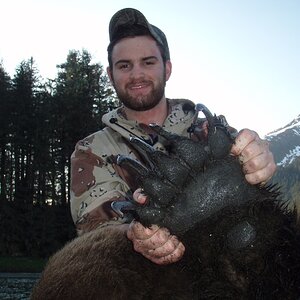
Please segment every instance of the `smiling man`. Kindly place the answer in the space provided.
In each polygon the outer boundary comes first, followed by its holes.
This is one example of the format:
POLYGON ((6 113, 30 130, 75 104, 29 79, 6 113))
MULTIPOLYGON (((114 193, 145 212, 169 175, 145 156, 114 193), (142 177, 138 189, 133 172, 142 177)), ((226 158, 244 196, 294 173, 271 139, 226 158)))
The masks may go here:
MULTIPOLYGON (((105 114, 102 120, 106 127, 78 142, 72 157, 71 204, 72 216, 79 234, 107 226, 115 226, 116 230, 122 230, 133 243, 134 249, 153 262, 159 264, 166 264, 178 261, 183 256, 185 249, 184 245, 166 228, 160 228, 154 224, 151 228, 146 228, 136 221, 129 222, 118 210, 113 209, 114 204, 125 200, 129 193, 133 193, 134 200, 142 204, 146 202, 147 198, 138 187, 135 181, 127 172, 115 163, 115 159, 118 154, 128 155, 135 159, 142 160, 141 155, 130 145, 129 140, 132 136, 137 136, 155 148, 165 152, 165 141, 149 130, 144 125, 155 123, 164 127, 167 131, 195 139, 205 139, 206 127, 206 120, 198 118, 198 114, 192 101, 180 99, 168 99, 165 95, 165 86, 171 75, 172 67, 167 40, 163 32, 155 26, 150 24, 142 13, 132 8, 127 8, 119 11, 112 17, 109 27, 110 43, 108 47, 108 56, 109 66, 107 71, 122 105, 117 109, 105 114)), ((251 184, 264 183, 275 173, 275 163, 267 142, 259 138, 258 134, 248 129, 244 129, 238 134, 234 145, 231 150, 231 154, 239 156, 245 175, 246 180, 251 184)))
POLYGON ((167 101, 164 95, 165 85, 171 74, 171 62, 167 61, 165 65, 155 40, 149 36, 138 36, 136 37, 127 37, 115 45, 112 54, 113 65, 107 69, 110 78, 115 88, 117 94, 120 100, 126 108, 126 115, 128 119, 136 120, 140 123, 148 124, 154 122, 162 124, 167 116, 167 112, 165 109, 167 106, 167 101))

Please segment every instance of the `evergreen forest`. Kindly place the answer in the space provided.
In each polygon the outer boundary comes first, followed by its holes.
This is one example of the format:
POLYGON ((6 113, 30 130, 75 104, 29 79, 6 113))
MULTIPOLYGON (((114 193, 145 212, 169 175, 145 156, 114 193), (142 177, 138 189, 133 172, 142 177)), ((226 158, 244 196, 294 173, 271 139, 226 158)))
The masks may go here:
POLYGON ((102 115, 117 105, 116 97, 101 63, 92 63, 91 55, 86 50, 78 51, 73 50, 68 53, 66 61, 57 66, 57 75, 55 79, 43 79, 39 74, 33 58, 23 61, 16 67, 14 76, 11 78, 5 70, 1 62, 0 67, 0 169, 0 256, 31 257, 47 258, 76 235, 69 208, 70 170, 70 157, 77 141, 94 132, 104 127, 101 121, 102 115))

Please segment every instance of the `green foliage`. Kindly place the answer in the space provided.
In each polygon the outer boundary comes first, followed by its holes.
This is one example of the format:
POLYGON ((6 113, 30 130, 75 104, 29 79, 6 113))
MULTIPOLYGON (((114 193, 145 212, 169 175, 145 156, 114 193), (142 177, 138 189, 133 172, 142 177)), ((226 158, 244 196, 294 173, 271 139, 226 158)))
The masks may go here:
POLYGON ((101 118, 103 114, 107 111, 109 107, 114 105, 114 101, 112 97, 113 93, 109 85, 107 76, 103 76, 103 67, 98 64, 91 64, 91 55, 83 49, 82 53, 75 51, 70 51, 67 58, 67 62, 58 66, 59 70, 56 85, 56 90, 54 94, 56 107, 57 108, 56 115, 59 116, 58 121, 62 128, 64 128, 65 134, 64 138, 66 143, 70 142, 73 143, 77 141, 79 137, 83 138, 87 133, 91 133, 102 127, 101 118))
POLYGON ((57 66, 58 70, 57 78, 45 82, 39 75, 32 58, 20 63, 13 78, 9 77, 0 63, 0 200, 0 255, 13 255, 46 257, 50 255, 76 234, 69 211, 70 171, 70 157, 77 141, 103 127, 101 121, 102 115, 112 108, 116 106, 116 98, 107 76, 104 72, 102 65, 92 63, 91 55, 85 50, 81 51, 71 50, 68 55, 66 62, 57 66))
POLYGON ((48 257, 59 249, 65 244, 65 242, 75 237, 76 234, 74 225, 71 219, 69 208, 61 206, 38 205, 10 202, 3 206, 0 215, 0 226, 2 229, 0 232, 0 254, 6 256, 12 255, 18 257, 25 257, 29 256, 46 258, 48 257))
POLYGON ((7 191, 5 172, 4 172, 9 164, 9 158, 6 152, 10 150, 9 137, 10 128, 12 125, 12 121, 10 113, 11 111, 11 79, 5 71, 2 65, 0 63, 0 166, 1 170, 0 177, 0 201, 5 201, 7 191))
POLYGON ((0 272, 8 272, 15 273, 13 272, 32 273, 41 273, 44 268, 47 261, 46 259, 35 258, 31 257, 0 257, 0 272))

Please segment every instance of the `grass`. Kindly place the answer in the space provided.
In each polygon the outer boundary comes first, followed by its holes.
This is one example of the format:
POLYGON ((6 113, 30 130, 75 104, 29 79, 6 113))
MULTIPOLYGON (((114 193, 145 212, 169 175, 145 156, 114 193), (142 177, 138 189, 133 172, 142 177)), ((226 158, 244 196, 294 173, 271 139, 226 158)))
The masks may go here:
POLYGON ((0 257, 0 272, 25 273, 38 273, 42 271, 47 261, 46 259, 27 257, 0 257))

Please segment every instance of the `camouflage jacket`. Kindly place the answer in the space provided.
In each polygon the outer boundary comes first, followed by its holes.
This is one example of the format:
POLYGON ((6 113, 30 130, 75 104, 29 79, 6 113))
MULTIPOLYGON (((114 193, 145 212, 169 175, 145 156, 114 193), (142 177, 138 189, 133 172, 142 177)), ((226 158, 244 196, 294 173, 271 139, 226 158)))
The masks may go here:
MULTIPOLYGON (((90 135, 77 143, 71 158, 71 211, 73 219, 79 234, 89 231, 97 227, 125 222, 125 220, 112 210, 111 205, 113 201, 123 201, 127 192, 136 188, 133 178, 130 178, 123 169, 113 163, 107 158, 121 154, 126 155, 141 160, 137 152, 133 149, 129 142, 130 137, 137 136, 144 140, 157 149, 164 151, 164 146, 160 138, 146 132, 144 126, 140 126, 136 121, 128 120, 121 113, 122 109, 118 108, 104 115, 102 121, 106 126, 104 129, 90 135)), ((184 136, 190 136, 193 128, 197 127, 201 137, 201 124, 204 122, 198 118, 194 103, 189 100, 179 99, 168 99, 169 107, 169 114, 163 125, 166 130, 184 136)))

